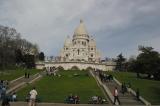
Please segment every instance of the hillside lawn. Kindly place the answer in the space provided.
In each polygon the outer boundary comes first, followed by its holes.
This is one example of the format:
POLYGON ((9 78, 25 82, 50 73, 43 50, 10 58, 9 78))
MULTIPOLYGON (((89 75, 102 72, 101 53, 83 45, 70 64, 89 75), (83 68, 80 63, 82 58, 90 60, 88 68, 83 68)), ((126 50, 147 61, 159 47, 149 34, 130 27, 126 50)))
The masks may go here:
POLYGON ((32 75, 33 75, 41 71, 37 69, 25 69, 21 68, 17 68, 13 70, 6 70, 0 71, 0 80, 6 80, 10 81, 20 77, 24 75, 26 73, 24 72, 29 72, 31 76, 32 75))
POLYGON ((70 70, 64 70, 66 71, 61 71, 57 72, 61 75, 61 77, 55 76, 45 76, 40 80, 31 85, 29 85, 18 92, 18 100, 23 101, 25 101, 25 98, 26 96, 32 88, 34 85, 36 88, 38 93, 38 97, 37 97, 40 101, 41 102, 49 102, 60 103, 64 103, 65 101, 65 100, 69 94, 77 94, 80 98, 80 103, 88 103, 89 99, 93 96, 96 95, 100 96, 104 98, 104 96, 102 92, 98 86, 95 80, 92 76, 88 75, 87 71, 83 71, 75 70, 76 71, 70 70), (73 74, 78 74, 77 76, 73 74))
POLYGON ((106 73, 111 74, 118 79, 121 83, 123 82, 127 83, 130 82, 133 89, 136 90, 138 87, 140 91, 140 95, 144 98, 150 102, 152 103, 150 104, 160 104, 160 81, 151 80, 138 78, 136 77, 136 73, 126 72, 108 72, 106 73))

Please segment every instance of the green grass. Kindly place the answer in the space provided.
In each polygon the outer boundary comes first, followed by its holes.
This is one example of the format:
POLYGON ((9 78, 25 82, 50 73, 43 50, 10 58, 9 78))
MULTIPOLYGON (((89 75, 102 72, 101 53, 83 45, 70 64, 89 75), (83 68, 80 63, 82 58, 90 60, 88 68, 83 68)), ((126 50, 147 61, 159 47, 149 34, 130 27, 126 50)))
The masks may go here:
POLYGON ((35 74, 41 70, 33 69, 25 69, 25 70, 21 68, 17 68, 13 70, 6 70, 0 71, 0 80, 6 80, 10 81, 15 79, 24 75, 25 71, 29 72, 31 76, 32 75, 35 74))
POLYGON ((70 71, 61 71, 58 73, 62 75, 61 77, 55 76, 44 76, 41 80, 36 82, 36 83, 32 85, 28 85, 28 86, 22 89, 18 92, 18 99, 24 101, 25 96, 27 95, 33 86, 35 86, 38 92, 38 98, 40 98, 41 102, 51 102, 60 103, 64 103, 64 101, 68 95, 72 93, 73 95, 76 94, 80 97, 80 103, 88 103, 89 99, 94 95, 102 96, 104 99, 104 96, 102 92, 99 87, 98 87, 96 82, 93 77, 89 76, 88 75, 86 71, 74 71, 68 70, 70 71), (74 72, 75 73, 79 74, 79 76, 74 76, 74 72))
POLYGON ((151 80, 136 78, 136 73, 124 72, 106 72, 110 74, 111 74, 117 78, 120 82, 127 82, 125 83, 130 82, 131 84, 133 89, 136 90, 138 87, 140 91, 140 95, 150 102, 152 103, 150 104, 160 104, 160 81, 151 80))

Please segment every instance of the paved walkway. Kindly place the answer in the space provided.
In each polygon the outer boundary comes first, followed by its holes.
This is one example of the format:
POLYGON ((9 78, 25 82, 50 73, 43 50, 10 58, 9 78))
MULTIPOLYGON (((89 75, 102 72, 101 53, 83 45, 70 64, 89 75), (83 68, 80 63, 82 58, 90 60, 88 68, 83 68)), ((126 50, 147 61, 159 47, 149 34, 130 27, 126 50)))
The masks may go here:
POLYGON ((40 78, 41 77, 41 73, 43 72, 39 73, 38 73, 34 75, 31 75, 30 78, 24 78, 24 76, 21 77, 16 80, 10 82, 7 90, 7 93, 12 93, 10 92, 16 91, 25 85, 25 84, 30 83, 31 83, 36 80, 40 78))
MULTIPOLYGON (((70 104, 56 103, 39 103, 35 106, 113 106, 115 105, 107 104, 70 104)), ((11 104, 11 106, 27 106, 29 105, 25 102, 14 102, 9 104, 11 104)), ((120 105, 123 106, 134 106, 132 105, 120 105)), ((143 105, 133 105, 136 106, 145 106, 143 105)))

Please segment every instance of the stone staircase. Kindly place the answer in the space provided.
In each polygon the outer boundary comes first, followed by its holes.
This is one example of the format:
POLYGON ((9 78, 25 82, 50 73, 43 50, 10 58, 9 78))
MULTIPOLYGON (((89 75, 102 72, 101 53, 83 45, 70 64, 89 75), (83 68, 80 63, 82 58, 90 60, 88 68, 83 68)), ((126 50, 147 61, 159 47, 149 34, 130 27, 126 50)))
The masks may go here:
POLYGON ((26 78, 23 76, 15 80, 10 82, 8 86, 7 92, 6 93, 8 94, 14 92, 15 92, 26 85, 27 83, 31 83, 36 80, 40 78, 41 76, 42 78, 42 72, 40 73, 38 73, 34 75, 31 75, 30 78, 26 78))
POLYGON ((118 84, 113 80, 114 81, 102 82, 98 76, 99 75, 97 75, 93 72, 91 72, 95 79, 103 86, 112 102, 113 102, 113 97, 114 99, 113 95, 112 95, 115 88, 116 86, 119 92, 119 97, 121 104, 121 105, 136 106, 143 105, 144 106, 144 105, 141 101, 137 101, 135 96, 130 93, 126 92, 127 93, 123 94, 119 91, 121 91, 121 86, 118 84))
POLYGON ((112 93, 113 92, 115 87, 117 87, 117 88, 119 92, 119 97, 121 104, 130 105, 140 105, 144 104, 140 101, 137 101, 135 96, 130 93, 127 92, 124 94, 121 93, 121 86, 119 85, 113 80, 114 81, 109 81, 104 84, 109 88, 109 89, 112 93))

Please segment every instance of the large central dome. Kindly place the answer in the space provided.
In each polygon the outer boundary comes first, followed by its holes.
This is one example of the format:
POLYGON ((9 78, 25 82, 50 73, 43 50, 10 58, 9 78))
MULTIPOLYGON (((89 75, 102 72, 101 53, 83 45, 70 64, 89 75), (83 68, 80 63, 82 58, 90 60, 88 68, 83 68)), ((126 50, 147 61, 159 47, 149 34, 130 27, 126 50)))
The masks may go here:
POLYGON ((82 19, 81 21, 80 19, 80 23, 79 26, 75 29, 74 34, 74 36, 88 36, 88 33, 85 26, 82 19))

